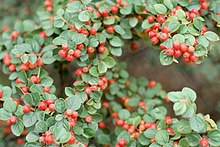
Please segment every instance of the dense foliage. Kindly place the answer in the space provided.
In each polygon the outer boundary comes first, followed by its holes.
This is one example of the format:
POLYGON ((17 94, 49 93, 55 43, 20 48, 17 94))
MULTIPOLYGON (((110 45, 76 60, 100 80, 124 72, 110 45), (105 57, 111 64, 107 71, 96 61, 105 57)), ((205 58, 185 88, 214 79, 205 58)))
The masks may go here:
MULTIPOLYGON (((1 38, 0 63, 4 73, 9 75, 11 86, 0 86, 0 99, 1 103, 0 114, 1 125, 6 124, 3 130, 6 140, 12 140, 16 139, 8 134, 12 133, 17 136, 16 143, 27 147, 38 146, 111 146, 122 147, 127 146, 131 147, 136 146, 164 147, 177 146, 181 147, 194 146, 206 147, 211 146, 220 146, 220 131, 210 116, 197 113, 196 101, 197 95, 192 89, 186 87, 179 91, 166 93, 160 84, 155 81, 144 78, 131 78, 126 70, 126 63, 121 63, 116 59, 122 55, 122 47, 129 43, 132 38, 148 40, 157 48, 161 49, 159 59, 162 65, 169 65, 174 62, 179 63, 181 58, 184 63, 198 64, 202 62, 212 49, 214 42, 219 40, 219 36, 209 28, 218 27, 220 22, 219 9, 220 1, 194 0, 183 0, 179 1, 173 0, 129 0, 125 1, 117 0, 95 1, 87 0, 73 1, 53 0, 45 0, 44 5, 37 13, 38 17, 35 21, 31 20, 17 21, 12 29, 6 26, 1 38), (55 68, 59 66, 61 75, 70 63, 76 66, 74 77, 74 81, 71 87, 65 87, 64 94, 58 94, 54 85, 54 81, 44 66, 53 64, 55 68), (172 101, 176 118, 171 118, 167 111, 165 103, 172 101)), ((137 50, 138 46, 135 42, 130 45, 132 51, 137 50)), ((9 143, 13 145, 14 141, 9 143)))

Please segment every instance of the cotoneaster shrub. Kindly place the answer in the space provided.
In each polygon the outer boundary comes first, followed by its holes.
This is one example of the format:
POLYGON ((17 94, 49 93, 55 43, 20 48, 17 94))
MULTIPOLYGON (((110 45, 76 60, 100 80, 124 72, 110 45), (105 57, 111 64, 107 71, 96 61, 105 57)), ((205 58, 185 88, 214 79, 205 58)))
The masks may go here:
MULTIPOLYGON (((197 113, 197 108, 195 102, 197 97, 195 92, 191 89, 186 87, 179 91, 166 93, 160 84, 152 80, 130 77, 126 70, 126 63, 121 63, 116 59, 122 55, 122 47, 133 38, 149 39, 154 46, 161 48, 160 59, 161 65, 169 65, 174 62, 201 63, 211 50, 213 41, 219 41, 219 36, 208 28, 212 26, 219 26, 219 1, 191 0, 183 0, 179 1, 171 0, 146 0, 108 1, 74 0, 70 1, 58 0, 46 0, 43 7, 37 12, 39 20, 35 22, 30 20, 16 22, 15 27, 2 33, 0 53, 1 64, 4 74, 10 74, 11 86, 0 86, 0 99, 2 106, 0 110, 1 126, 4 122, 8 127, 4 128, 3 134, 7 135, 11 132, 18 137, 17 144, 22 144, 26 147, 49 146, 101 146, 132 147, 136 146, 165 147, 180 146, 178 147, 197 146, 206 147, 211 146, 216 147, 220 146, 220 131, 210 116, 197 113), (54 80, 49 75, 44 66, 50 64, 66 66, 68 64, 76 64, 78 68, 74 69, 76 78, 71 87, 65 87, 65 94, 62 98, 56 94, 56 88, 53 84, 54 80), (164 103, 173 102, 173 109, 177 118, 170 118, 164 103)), ((131 43, 131 50, 135 51, 139 46, 135 43, 131 43)))

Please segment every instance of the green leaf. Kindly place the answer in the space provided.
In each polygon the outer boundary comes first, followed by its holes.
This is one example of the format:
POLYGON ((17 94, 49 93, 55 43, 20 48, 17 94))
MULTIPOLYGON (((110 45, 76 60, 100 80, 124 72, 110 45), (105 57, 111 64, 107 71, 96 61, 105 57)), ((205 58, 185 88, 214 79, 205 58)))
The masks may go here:
POLYGON ((6 121, 7 120, 12 116, 12 113, 10 113, 4 109, 2 108, 0 108, 0 112, 1 116, 0 114, 0 120, 6 121))
POLYGON ((115 25, 114 28, 117 33, 121 35, 124 35, 125 34, 125 30, 119 25, 115 25))
POLYGON ((6 102, 3 103, 3 107, 6 111, 11 112, 11 113, 16 111, 17 106, 13 99, 10 98, 4 101, 6 102))
POLYGON ((37 121, 37 118, 34 112, 29 112, 29 113, 24 115, 23 118, 23 122, 25 127, 30 127, 34 125, 37 121))
POLYGON ((174 104, 173 107, 174 111, 177 116, 184 114, 187 110, 187 106, 186 102, 178 102, 174 104))
POLYGON ((144 133, 141 133, 138 138, 138 141, 142 144, 140 145, 145 145, 145 146, 150 144, 151 143, 149 139, 145 137, 144 133))
POLYGON ((91 17, 91 12, 87 10, 83 11, 81 11, 78 16, 78 19, 83 22, 84 22, 88 21, 91 17))
POLYGON ((189 124, 189 121, 184 119, 182 120, 176 124, 177 126, 177 131, 182 134, 187 134, 191 133, 192 130, 189 124))
POLYGON ((207 126, 203 117, 202 119, 202 116, 198 115, 194 115, 190 120, 189 122, 190 126, 192 129, 193 130, 198 133, 202 133, 206 132, 207 128, 207 126))
POLYGON ((207 49, 202 45, 200 44, 195 47, 195 51, 194 54, 199 57, 204 56, 207 54, 207 49))
POLYGON ((54 27, 58 28, 62 28, 65 24, 63 20, 59 18, 55 18, 54 21, 54 27))
POLYGON ((41 85, 42 83, 42 86, 48 87, 52 86, 53 82, 53 79, 49 77, 43 77, 40 82, 41 85))
POLYGON ((186 18, 186 16, 185 12, 181 9, 180 9, 176 11, 176 15, 178 18, 178 19, 182 20, 186 18))
POLYGON ((219 36, 214 32, 210 31, 208 31, 203 35, 210 41, 218 41, 219 40, 219 36))
POLYGON ((138 23, 138 19, 135 17, 133 17, 129 19, 129 23, 131 27, 135 27, 138 23))
POLYGON ((66 107, 65 108, 66 105, 64 99, 60 99, 62 98, 56 100, 54 105, 57 112, 62 113, 65 111, 66 107))
POLYGON ((196 92, 191 89, 186 87, 185 86, 182 90, 183 95, 188 99, 193 102, 195 102, 195 101, 197 97, 196 93, 194 93, 196 92))
POLYGON ((89 72, 92 76, 97 77, 99 76, 98 69, 98 68, 94 66, 90 68, 89 72))
POLYGON ((69 3, 69 4, 66 10, 66 11, 70 13, 74 13, 78 12, 81 6, 81 2, 77 1, 73 1, 75 2, 69 3))
POLYGON ((11 126, 12 133, 16 136, 20 136, 24 129, 24 125, 22 121, 19 119, 17 119, 16 123, 11 126))
POLYGON ((102 145, 110 144, 111 142, 110 137, 108 135, 104 134, 99 134, 97 137, 98 143, 102 145))
POLYGON ((172 0, 164 0, 164 4, 167 5, 165 6, 171 10, 173 9, 173 5, 171 1, 172 0))
POLYGON ((133 6, 132 4, 129 5, 124 7, 120 9, 120 13, 124 15, 128 15, 131 14, 133 6))
POLYGON ((130 139, 130 135, 127 131, 123 131, 118 135, 117 140, 119 141, 121 139, 125 139, 127 143, 128 142, 129 142, 131 138, 130 139))
POLYGON ((67 44, 68 43, 66 39, 63 37, 57 37, 51 42, 56 45, 60 45, 67 44))
POLYGON ((126 120, 130 117, 130 113, 127 109, 123 109, 118 112, 120 118, 124 120, 126 120))
POLYGON ((110 40, 110 44, 115 47, 121 47, 123 44, 122 40, 118 37, 116 36, 115 36, 110 40))
POLYGON ((186 138, 188 139, 190 147, 191 146, 198 146, 199 145, 199 141, 200 141, 202 137, 197 133, 189 133, 191 134, 187 134, 186 138))
POLYGON ((211 130, 208 134, 208 140, 210 145, 214 146, 218 147, 216 146, 220 146, 220 130, 211 130))
POLYGON ((71 40, 73 41, 77 44, 79 44, 85 42, 87 37, 86 36, 86 35, 78 33, 74 33, 73 35, 72 33, 71 40))
POLYGON ((107 65, 103 62, 102 61, 98 63, 98 69, 99 73, 105 73, 107 70, 107 65))
POLYGON ((107 57, 102 61, 106 64, 107 68, 111 68, 115 66, 116 64, 116 62, 113 57, 109 56, 107 57))
POLYGON ((164 50, 160 52, 160 61, 162 65, 166 66, 172 64, 174 60, 174 57, 172 56, 167 56, 166 51, 164 50))
POLYGON ((169 133, 165 130, 161 130, 157 132, 155 136, 156 142, 161 145, 163 145, 169 142, 169 133))
POLYGON ((152 128, 150 128, 144 131, 144 133, 145 137, 150 138, 154 138, 156 133, 156 129, 152 128))
POLYGON ((178 22, 172 22, 168 24, 168 26, 170 33, 172 33, 176 31, 177 31, 180 26, 180 23, 178 22))
POLYGON ((148 19, 145 19, 142 23, 141 27, 144 29, 147 29, 152 27, 154 25, 151 23, 149 23, 148 19))
POLYGON ((31 133, 30 131, 26 137, 26 140, 29 142, 34 142, 38 141, 39 137, 40 139, 40 135, 38 135, 38 133, 31 131, 31 133))
POLYGON ((64 143, 68 142, 71 137, 71 133, 70 132, 65 132, 61 137, 60 139, 60 143, 64 143))
POLYGON ((80 100, 76 97, 70 97, 66 99, 66 107, 67 109, 78 110, 80 108, 81 104, 80 100))
POLYGON ((202 30, 203 26, 203 23, 200 19, 196 18, 194 19, 193 20, 193 21, 195 28, 199 29, 197 30, 202 30))
POLYGON ((91 128, 85 128, 84 131, 84 133, 87 138, 91 138, 94 137, 95 133, 95 131, 91 128))
POLYGON ((154 7, 157 13, 162 14, 166 14, 167 10, 167 8, 162 4, 155 4, 154 7))
POLYGON ((36 123, 35 127, 35 131, 40 132, 38 133, 43 133, 47 131, 47 123, 44 121, 40 121, 36 123))

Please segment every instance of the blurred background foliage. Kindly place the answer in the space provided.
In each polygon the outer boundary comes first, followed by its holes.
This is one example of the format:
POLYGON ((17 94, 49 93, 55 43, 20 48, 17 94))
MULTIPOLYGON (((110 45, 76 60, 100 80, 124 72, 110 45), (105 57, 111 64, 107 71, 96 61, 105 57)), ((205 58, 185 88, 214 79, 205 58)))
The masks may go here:
MULTIPOLYGON (((131 75, 136 77, 143 76, 153 79, 161 83, 166 91, 170 91, 179 90, 186 86, 192 88, 196 91, 198 96, 197 103, 198 107, 198 111, 205 114, 209 113, 214 120, 220 120, 220 58, 220 42, 215 43, 212 50, 209 55, 204 62, 200 65, 195 65, 191 64, 187 65, 183 63, 176 64, 166 67, 162 66, 159 61, 159 51, 151 48, 155 48, 148 43, 148 41, 138 40, 131 40, 124 48, 124 55, 119 59, 128 63, 128 70, 131 75), (139 46, 138 50, 134 52, 131 52, 129 43, 133 42, 137 42, 139 46)), ((2 31, 1 29, 5 26, 13 27, 13 25, 17 20, 32 19, 37 20, 36 9, 39 5, 43 3, 43 0, 0 0, 0 32, 2 31)), ((59 78, 58 72, 55 72, 50 66, 48 70, 52 70, 53 73, 50 75, 55 79, 55 84, 59 87, 60 82, 58 76, 59 78)), ((4 85, 8 85, 9 81, 7 80, 7 76, 0 71, 0 84, 4 85)), ((72 82, 73 81, 72 76, 69 76, 70 78, 65 80, 72 82)), ((215 28, 211 28, 219 34, 220 34, 220 31, 215 28)))

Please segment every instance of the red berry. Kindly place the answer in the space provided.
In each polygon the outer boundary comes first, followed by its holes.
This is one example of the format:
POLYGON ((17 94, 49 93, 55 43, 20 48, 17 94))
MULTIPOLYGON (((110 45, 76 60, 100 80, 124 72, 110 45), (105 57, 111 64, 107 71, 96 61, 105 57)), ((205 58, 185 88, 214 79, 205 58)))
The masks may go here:
POLYGON ((157 129, 157 124, 155 123, 153 123, 150 128, 154 128, 157 129))
POLYGON ((120 147, 122 147, 126 146, 127 143, 125 139, 123 138, 119 140, 118 143, 120 147))
POLYGON ((54 104, 50 104, 49 107, 50 112, 51 111, 55 111, 55 105, 54 104))
POLYGON ((80 50, 82 50, 84 48, 84 44, 80 43, 82 44, 77 44, 77 47, 76 48, 80 50))
POLYGON ((72 136, 71 137, 67 143, 68 144, 74 144, 75 142, 75 138, 76 137, 72 136))
POLYGON ((156 86, 156 82, 153 80, 151 80, 150 82, 149 80, 148 87, 152 88, 156 86))
POLYGON ((71 117, 73 113, 73 110, 69 109, 68 108, 65 112, 65 115, 69 117, 71 117))
POLYGON ((111 13, 114 14, 118 13, 118 6, 116 5, 114 5, 110 7, 111 13))
POLYGON ((105 8, 101 13, 103 17, 107 17, 108 16, 108 12, 105 8))
POLYGON ((117 119, 115 123, 116 123, 117 126, 123 126, 124 125, 124 121, 121 119, 117 119))
POLYGON ((15 124, 17 120, 16 116, 11 116, 10 118, 10 122, 13 124, 15 124))
POLYGON ((28 93, 29 90, 28 87, 24 86, 26 87, 21 87, 21 91, 24 93, 28 93))
POLYGON ((190 55, 190 53, 186 52, 183 53, 183 58, 189 59, 190 55))
POLYGON ((176 142, 173 142, 174 147, 175 146, 178 146, 179 144, 179 143, 175 141, 176 142))
POLYGON ((181 56, 182 54, 183 53, 179 50, 175 50, 174 53, 174 57, 177 58, 181 56))
POLYGON ((43 101, 41 101, 38 106, 39 109, 42 110, 46 110, 47 108, 47 103, 43 101))
POLYGON ((47 36, 45 32, 39 32, 39 35, 43 37, 45 39, 47 36))
POLYGON ((172 118, 170 116, 166 116, 164 121, 166 121, 164 122, 168 125, 171 125, 172 123, 172 118))
POLYGON ((154 30, 153 30, 149 32, 148 35, 151 39, 152 38, 156 36, 157 36, 157 32, 154 30))
POLYGON ((197 15, 194 13, 190 13, 189 17, 192 19, 196 18, 197 15))
POLYGON ((188 49, 188 51, 186 52, 192 53, 196 50, 195 49, 193 46, 189 46, 188 49))
POLYGON ((84 91, 86 94, 91 94, 92 91, 90 87, 86 87, 84 91))
POLYGON ((50 87, 43 87, 43 92, 48 93, 50 92, 50 87))
POLYGON ((74 52, 74 54, 73 54, 75 58, 79 58, 81 53, 82 52, 78 49, 77 48, 74 52))
POLYGON ((176 40, 175 42, 174 40, 173 47, 175 50, 179 50, 181 46, 181 43, 180 42, 176 40))
POLYGON ((189 59, 193 62, 197 62, 198 61, 198 57, 193 54, 191 55, 190 55, 189 59))
POLYGON ((67 54, 66 59, 67 61, 71 61, 75 60, 75 57, 73 55, 67 54))
POLYGON ((153 23, 154 21, 154 16, 151 15, 147 17, 148 21, 148 22, 153 23))
POLYGON ((20 145, 24 144, 24 139, 22 138, 18 138, 16 142, 19 146, 20 145))
POLYGON ((0 92, 0 98, 4 97, 3 96, 3 92, 1 90, 0 92))
POLYGON ((150 142, 152 143, 157 141, 156 140, 155 138, 150 138, 150 142))
POLYGON ((84 119, 86 123, 88 123, 92 122, 92 116, 89 115, 84 118, 86 119, 84 119))
POLYGON ((163 33, 159 36, 160 40, 164 41, 168 39, 168 37, 169 37, 167 33, 163 33))
POLYGON ((8 120, 5 121, 7 122, 5 122, 7 126, 11 126, 12 124, 9 118, 8 120))
POLYGON ((23 63, 22 63, 20 67, 20 70, 22 71, 26 71, 30 68, 28 66, 23 63))
POLYGON ((160 44, 160 48, 163 50, 166 49, 165 45, 164 44, 160 44))
POLYGON ((183 61, 186 63, 190 63, 191 62, 189 58, 183 58, 183 61))
POLYGON ((54 99, 50 98, 49 97, 46 101, 47 105, 54 104, 54 99))
POLYGON ((113 34, 114 32, 114 27, 110 25, 110 26, 107 27, 106 30, 109 34, 113 34))
POLYGON ((31 76, 30 78, 31 82, 35 83, 35 84, 39 82, 37 81, 39 81, 37 76, 31 76))
POLYGON ((169 27, 168 26, 164 26, 161 31, 164 33, 169 33, 169 27))
POLYGON ((202 138, 199 142, 200 147, 209 147, 209 142, 207 138, 202 138))
POLYGON ((106 48, 104 45, 100 45, 98 48, 98 52, 101 53, 105 52, 106 48))
POLYGON ((14 72, 16 69, 16 65, 15 64, 11 64, 9 67, 9 70, 10 72, 14 72))
POLYGON ((188 50, 188 46, 185 44, 181 44, 180 50, 182 51, 180 52, 186 52, 188 50))
POLYGON ((172 136, 174 134, 174 130, 171 128, 166 128, 166 132, 167 130, 172 136))
POLYGON ((92 47, 87 47, 87 53, 90 55, 96 50, 92 47))
POLYGON ((153 37, 151 40, 152 44, 158 44, 159 43, 159 39, 157 37, 153 37))
POLYGON ((77 111, 73 111, 72 114, 71 118, 72 117, 73 118, 77 118, 78 116, 78 112, 77 111))
POLYGON ((69 49, 69 48, 68 44, 62 44, 62 48, 61 46, 62 50, 66 50, 65 51, 69 49))
POLYGON ((88 73, 89 72, 89 68, 90 67, 86 66, 82 68, 82 70, 84 73, 88 73))
POLYGON ((22 110, 24 114, 25 113, 29 113, 31 111, 31 107, 28 105, 24 105, 22 110))
POLYGON ((132 51, 134 51, 138 49, 138 44, 134 42, 134 43, 131 44, 130 47, 132 51))
POLYGON ((50 135, 49 135, 45 137, 45 143, 48 144, 52 144, 54 141, 54 136, 50 135))
POLYGON ((96 35, 97 31, 95 28, 91 28, 90 31, 91 36, 92 35, 96 35))
POLYGON ((91 88, 92 91, 97 91, 98 90, 98 86, 96 85, 92 85, 91 88))
POLYGON ((76 71, 76 75, 79 77, 81 77, 83 72, 82 69, 83 68, 78 68, 76 71))
POLYGON ((70 126, 70 127, 74 127, 76 124, 76 120, 72 119, 68 121, 68 122, 70 126))
POLYGON ((153 28, 155 30, 160 28, 160 23, 154 23, 153 28))
POLYGON ((207 8, 208 10, 209 4, 209 3, 205 1, 206 2, 202 2, 201 4, 201 8, 206 10, 207 8))
POLYGON ((106 126, 104 122, 102 121, 98 123, 99 128, 104 129, 106 126))

